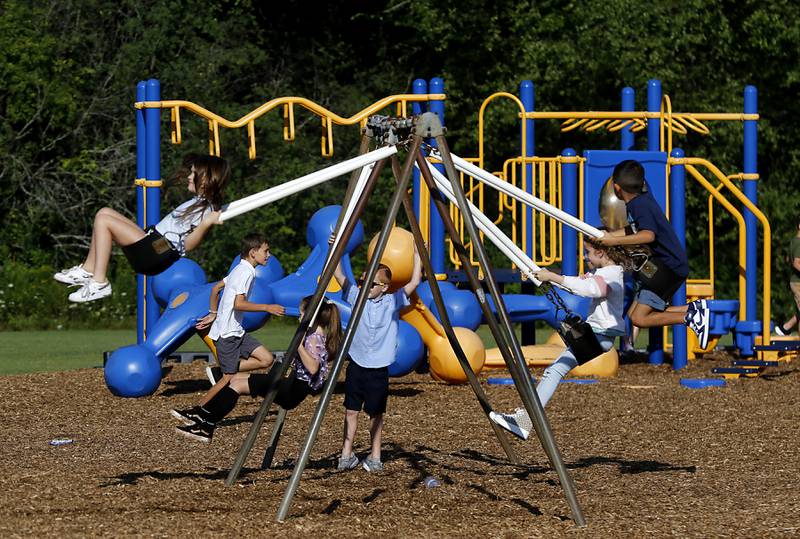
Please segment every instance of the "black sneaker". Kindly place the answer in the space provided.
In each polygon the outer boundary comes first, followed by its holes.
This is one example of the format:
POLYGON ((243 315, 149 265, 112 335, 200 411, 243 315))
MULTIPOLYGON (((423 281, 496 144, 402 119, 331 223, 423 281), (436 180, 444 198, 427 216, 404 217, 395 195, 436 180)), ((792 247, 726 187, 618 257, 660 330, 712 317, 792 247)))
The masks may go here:
POLYGON ((182 410, 174 409, 170 409, 170 414, 187 425, 191 425, 195 423, 205 421, 206 416, 203 409, 198 406, 182 410))
POLYGON ((207 376, 212 386, 219 382, 222 378, 223 374, 221 368, 217 366, 213 367, 207 365, 206 370, 207 376))
POLYGON ((211 441, 215 427, 215 425, 205 421, 201 421, 190 425, 176 427, 176 431, 186 437, 200 442, 207 443, 211 441))

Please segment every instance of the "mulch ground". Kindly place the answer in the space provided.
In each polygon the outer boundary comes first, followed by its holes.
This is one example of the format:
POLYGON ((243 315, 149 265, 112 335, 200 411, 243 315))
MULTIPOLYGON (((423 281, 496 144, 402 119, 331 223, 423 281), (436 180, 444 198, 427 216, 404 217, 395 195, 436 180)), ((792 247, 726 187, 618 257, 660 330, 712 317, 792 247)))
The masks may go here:
MULTIPOLYGON (((225 487, 224 480, 259 404, 246 396, 208 446, 177 436, 168 409, 193 404, 207 387, 201 363, 173 366, 155 396, 139 399, 117 399, 106 390, 101 369, 0 377, 0 455, 0 536, 55 536, 428 537, 589 537, 694 536, 782 537, 800 535, 800 504, 798 442, 800 375, 797 364, 783 364, 758 378, 730 381, 725 388, 693 390, 680 387, 679 378, 707 376, 712 366, 728 365, 727 360, 697 360, 682 372, 640 363, 622 366, 618 377, 590 385, 562 384, 546 412, 574 483, 588 526, 580 529, 572 521, 567 501, 536 437, 512 443, 525 466, 510 466, 468 386, 444 386, 419 373, 392 382, 384 436, 385 473, 335 472, 343 420, 342 393, 335 394, 287 520, 279 524, 274 519, 317 399, 309 400, 289 414, 272 469, 259 469, 271 425, 269 418, 236 486, 225 487), (73 438, 73 444, 53 448, 48 442, 61 437, 73 438), (442 482, 439 488, 425 488, 427 475, 442 482)), ((485 384, 486 377, 504 375, 498 370, 480 375, 493 407, 505 411, 520 405, 514 387, 485 384)), ((368 446, 366 422, 358 431, 358 452, 363 456, 368 446)))

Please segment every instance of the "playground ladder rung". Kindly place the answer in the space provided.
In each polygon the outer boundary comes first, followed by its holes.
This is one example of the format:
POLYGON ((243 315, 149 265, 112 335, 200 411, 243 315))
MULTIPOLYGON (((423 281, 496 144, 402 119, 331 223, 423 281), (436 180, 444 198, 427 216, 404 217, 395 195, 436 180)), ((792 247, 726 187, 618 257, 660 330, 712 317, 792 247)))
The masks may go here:
POLYGON ((775 367, 779 365, 779 361, 761 360, 734 360, 730 363, 735 367, 775 367))
POLYGON ((774 342, 769 345, 757 345, 753 347, 754 350, 759 351, 783 351, 800 350, 800 340, 795 341, 778 341, 774 342))
POLYGON ((755 374, 759 372, 760 368, 758 367, 717 367, 713 368, 711 372, 715 374, 755 374))

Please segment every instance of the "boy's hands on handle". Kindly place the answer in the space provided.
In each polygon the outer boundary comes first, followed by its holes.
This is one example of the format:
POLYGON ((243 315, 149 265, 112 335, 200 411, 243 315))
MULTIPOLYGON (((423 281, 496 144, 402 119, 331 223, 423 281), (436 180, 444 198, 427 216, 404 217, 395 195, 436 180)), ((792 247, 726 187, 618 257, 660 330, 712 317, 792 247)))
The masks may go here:
POLYGON ((264 304, 264 311, 272 315, 279 316, 283 316, 285 313, 285 309, 282 305, 276 304, 264 304))
POLYGON ((208 328, 212 325, 217 316, 216 312, 210 312, 202 318, 198 320, 195 326, 196 329, 201 330, 208 328))

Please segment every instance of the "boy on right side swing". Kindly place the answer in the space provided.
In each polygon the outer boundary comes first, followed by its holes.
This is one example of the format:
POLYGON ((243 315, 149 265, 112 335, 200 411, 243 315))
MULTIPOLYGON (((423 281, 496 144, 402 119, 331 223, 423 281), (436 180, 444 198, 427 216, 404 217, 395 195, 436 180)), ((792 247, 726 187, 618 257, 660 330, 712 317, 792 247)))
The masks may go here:
POLYGON ((636 160, 627 160, 619 163, 613 171, 612 180, 616 196, 626 203, 629 226, 622 230, 604 234, 597 242, 606 246, 647 245, 652 253, 650 258, 657 270, 661 285, 645 284, 637 274, 640 286, 628 314, 633 325, 642 328, 684 324, 697 335, 700 348, 704 349, 708 346, 710 314, 706 300, 698 300, 682 306, 669 306, 670 299, 688 277, 689 269, 687 256, 675 233, 658 204, 649 191, 645 181, 643 166, 636 160))

